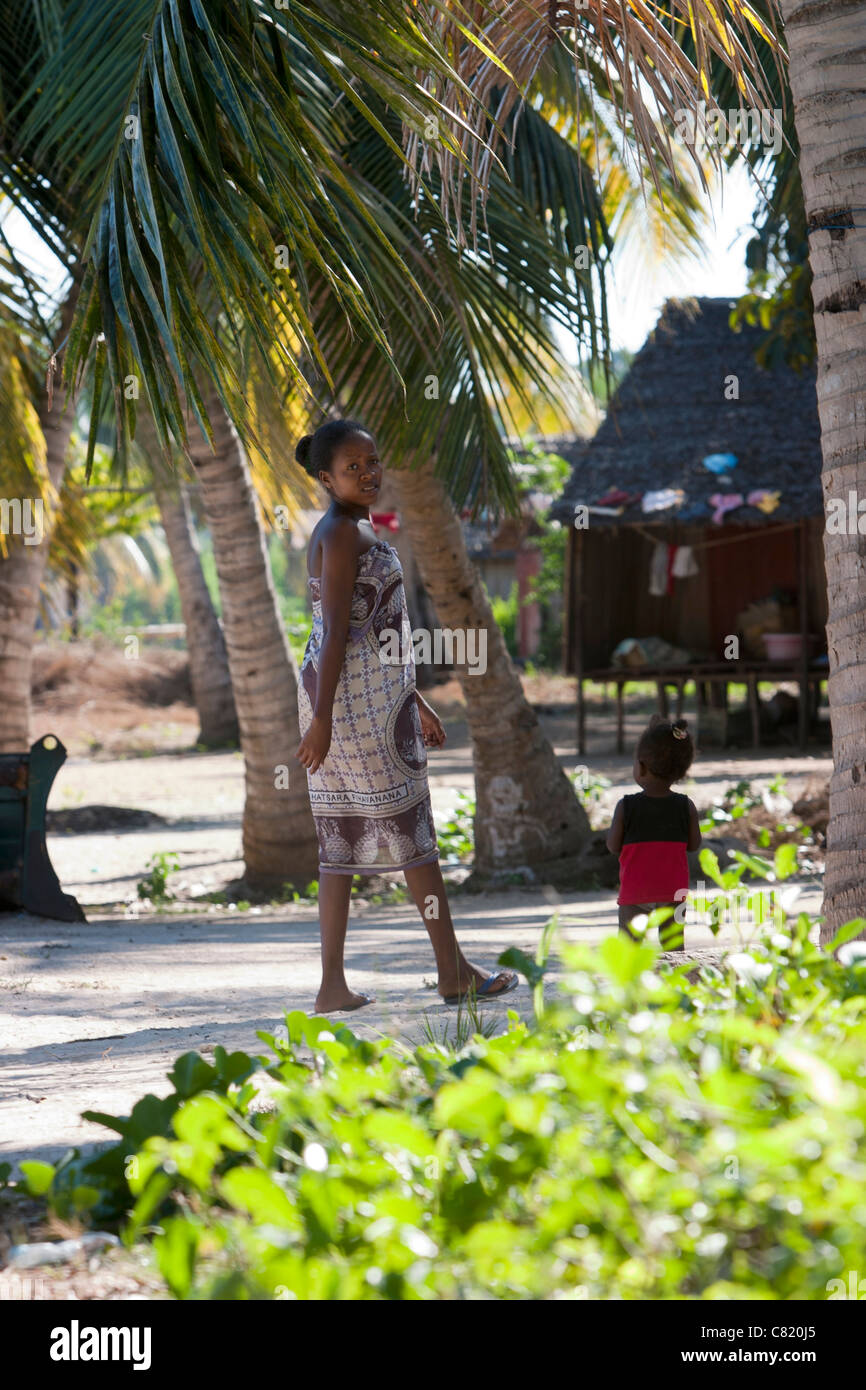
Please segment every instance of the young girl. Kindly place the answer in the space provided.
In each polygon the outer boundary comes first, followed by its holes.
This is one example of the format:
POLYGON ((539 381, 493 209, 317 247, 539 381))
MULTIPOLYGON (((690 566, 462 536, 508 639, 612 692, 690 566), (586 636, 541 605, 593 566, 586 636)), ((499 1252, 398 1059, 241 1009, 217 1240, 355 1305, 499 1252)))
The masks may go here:
POLYGON ((375 1000, 350 991, 344 975, 343 954, 353 876, 401 870, 433 944, 438 970, 438 993, 451 1004, 473 991, 479 996, 497 997, 515 988, 519 979, 514 971, 485 972, 467 961, 457 943, 441 873, 428 787, 426 747, 441 747, 447 738, 439 718, 416 690, 414 658, 400 562, 395 549, 377 537, 369 516, 381 486, 383 468, 373 436, 357 420, 331 420, 298 443, 295 459, 330 493, 330 507, 312 532, 307 559, 314 623, 302 663, 298 692, 301 739, 296 756, 306 769, 319 846, 319 906, 323 975, 315 1007, 322 1012, 357 1009, 375 1000), (400 632, 401 661, 384 660, 380 636, 387 630, 400 632))
MULTIPOLYGON (((684 900, 689 884, 687 853, 700 847, 701 837, 697 810, 688 796, 670 791, 672 784, 682 779, 693 761, 694 749, 685 719, 671 723, 656 714, 638 742, 632 773, 642 792, 625 796, 617 804, 606 843, 609 850, 620 857, 619 928, 633 937, 629 924, 639 914, 651 912, 655 907, 669 906, 676 910, 684 900)), ((682 924, 669 917, 659 928, 660 942, 665 949, 684 949, 682 924)))

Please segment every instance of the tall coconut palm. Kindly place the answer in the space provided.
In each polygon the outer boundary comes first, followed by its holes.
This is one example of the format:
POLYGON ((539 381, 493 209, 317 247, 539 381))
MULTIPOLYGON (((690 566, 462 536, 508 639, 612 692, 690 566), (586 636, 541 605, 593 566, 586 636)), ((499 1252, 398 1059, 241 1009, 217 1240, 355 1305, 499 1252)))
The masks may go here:
MULTIPOLYGON (((0 751, 20 751, 29 747, 31 735, 31 688, 33 637, 71 435, 75 421, 71 390, 34 370, 33 355, 8 324, 0 337, 0 364, 3 435, 0 452, 3 463, 0 498, 12 506, 10 532, 0 540, 0 687, 4 692, 0 715, 0 751), (41 524, 28 535, 24 535, 15 510, 36 505, 41 524)), ((58 335, 61 340, 68 326, 73 306, 71 297, 62 305, 58 335)))
MULTIPOLYGON (((207 747, 235 746, 238 741, 238 723, 224 635, 205 578, 183 478, 167 478, 161 469, 154 469, 154 493, 177 581, 189 658, 191 687, 200 725, 197 742, 207 747)), ((136 441, 144 448, 142 424, 141 419, 136 441)), ((156 451, 155 439, 150 448, 156 451)))
POLYGON ((244 447, 214 391, 203 398, 214 429, 214 448, 200 435, 194 439, 190 451, 212 540, 220 587, 223 621, 245 765, 246 792, 243 825, 243 851, 246 879, 255 888, 278 887, 290 880, 303 885, 317 874, 318 853, 305 776, 293 758, 300 739, 297 703, 297 669, 280 616, 268 562, 261 512, 244 447))
POLYGON ((809 240, 818 367, 817 390, 822 439, 824 497, 834 512, 842 500, 848 515, 848 530, 825 528, 824 548, 828 590, 829 701, 833 735, 834 771, 831 779, 823 933, 826 941, 844 921, 866 916, 866 883, 862 848, 866 834, 866 584, 862 519, 849 504, 866 498, 866 161, 866 92, 863 85, 864 13, 863 4, 811 7, 792 0, 779 0, 789 55, 789 72, 800 151, 800 168, 809 240))
MULTIPOLYGON (((582 383, 563 361, 551 325, 556 324, 587 341, 589 352, 608 337, 604 301, 606 263, 611 247, 606 218, 608 208, 622 227, 635 210, 605 131, 598 140, 607 158, 596 164, 592 143, 573 140, 557 84, 563 80, 554 63, 539 88, 547 91, 549 114, 531 107, 507 120, 506 173, 491 176, 483 232, 472 255, 460 252, 441 216, 438 199, 419 194, 411 205, 400 162, 376 135, 359 125, 346 155, 356 172, 367 176, 392 212, 392 232, 425 285, 439 320, 438 332, 423 334, 407 309, 399 321, 385 320, 408 389, 405 403, 375 365, 375 344, 345 340, 338 314, 325 297, 314 298, 319 334, 343 404, 366 420, 384 442, 403 521, 441 628, 486 646, 484 674, 476 661, 456 661, 472 740, 476 792, 475 869, 482 878, 527 868, 536 876, 561 879, 585 871, 580 856, 589 836, 589 821, 521 688, 479 576, 470 559, 455 508, 485 499, 490 506, 515 507, 510 457, 502 436, 515 433, 514 415, 553 401, 565 429, 581 410, 582 383), (601 172, 607 197, 595 186, 601 172)), ((646 227, 675 223, 684 244, 696 235, 695 198, 686 182, 643 218, 646 227)), ((388 112, 380 110, 380 122, 388 128, 388 112)))

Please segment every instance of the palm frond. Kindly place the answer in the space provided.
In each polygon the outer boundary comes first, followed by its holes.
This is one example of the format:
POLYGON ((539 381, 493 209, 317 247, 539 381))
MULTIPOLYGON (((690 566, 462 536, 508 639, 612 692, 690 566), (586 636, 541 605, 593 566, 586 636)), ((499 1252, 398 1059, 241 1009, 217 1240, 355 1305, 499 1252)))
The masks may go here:
MULTIPOLYGON (((478 233, 477 192, 488 187, 510 110, 524 102, 551 47, 561 46, 575 74, 598 73, 618 100, 617 114, 620 127, 632 135, 642 169, 647 170, 659 193, 658 165, 674 170, 674 157, 669 132, 679 110, 693 110, 701 99, 710 99, 712 64, 727 68, 743 101, 765 106, 769 81, 755 42, 761 40, 779 69, 783 58, 775 18, 744 0, 479 0, 468 7, 469 19, 443 13, 441 20, 461 81, 469 85, 478 104, 467 128, 474 140, 463 143, 471 177, 467 181, 446 148, 431 152, 439 164, 447 204, 456 186, 457 224, 463 224, 461 205, 468 182, 472 237, 478 233), (680 40, 683 30, 692 38, 692 55, 680 40), (503 69, 511 80, 503 87, 503 69), (491 126, 488 111, 496 117, 491 126)), ((430 165, 431 147, 417 134, 409 138, 407 146, 419 176, 430 165)), ((460 100, 456 86, 431 73, 425 82, 449 109, 460 100)), ((699 159, 695 158, 697 177, 703 177, 699 159)))
POLYGON ((588 168, 577 152, 533 111, 525 110, 515 133, 509 164, 513 182, 499 171, 492 176, 483 231, 474 250, 462 248, 445 223, 435 196, 411 199, 400 165, 373 132, 359 128, 347 154, 358 174, 367 178, 389 210, 393 236, 403 258, 425 282, 437 318, 431 322, 408 302, 405 313, 387 318, 387 329, 405 388, 380 368, 372 343, 345 340, 337 307, 322 285, 314 299, 317 329, 337 384, 336 399, 378 432, 396 465, 409 456, 433 456, 455 505, 518 507, 504 435, 513 434, 540 404, 552 408, 566 429, 584 409, 583 390, 563 360, 553 329, 555 323, 591 348, 607 338, 602 305, 591 277, 575 269, 574 252, 589 243, 602 259, 610 246, 602 210, 588 168))
MULTIPOLYGON (((312 273, 326 280, 347 322, 390 351, 367 292, 370 257, 392 258, 392 284, 423 298, 422 286, 409 282, 373 208, 356 194, 351 173, 338 157, 349 116, 376 122, 367 93, 419 127, 440 112, 440 102, 416 80, 419 69, 448 76, 464 103, 474 104, 449 61, 436 17, 395 0, 360 0, 349 17, 336 2, 279 6, 271 0, 137 0, 122 9, 66 0, 60 35, 54 33, 7 116, 0 168, 0 184, 63 245, 79 244, 86 264, 79 311, 65 358, 68 381, 104 358, 105 386, 114 400, 122 446, 135 415, 122 390, 128 376, 141 375, 161 438, 186 439, 180 382, 205 433, 209 427, 193 381, 198 370, 211 379, 238 428, 244 430, 242 379, 200 307, 203 292, 215 300, 230 337, 244 321, 264 362, 273 341, 279 344, 277 371, 303 389, 302 361, 289 345, 299 337, 303 356, 327 379, 328 371, 309 314, 307 282, 312 273), (338 189, 354 213, 353 240, 346 239, 328 190, 338 189)), ((461 143, 449 135, 445 141, 453 160, 463 160, 461 143)), ((399 141, 390 137, 395 155, 403 158, 399 141)))

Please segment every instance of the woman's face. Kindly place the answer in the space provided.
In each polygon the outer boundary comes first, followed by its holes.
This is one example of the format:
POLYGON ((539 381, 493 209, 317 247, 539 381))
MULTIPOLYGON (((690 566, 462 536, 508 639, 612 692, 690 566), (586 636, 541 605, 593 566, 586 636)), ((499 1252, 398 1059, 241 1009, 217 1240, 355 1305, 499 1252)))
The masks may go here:
POLYGON ((334 452, 330 471, 319 473, 320 480, 332 496, 344 504, 366 507, 375 505, 381 486, 383 467, 378 455, 376 443, 372 436, 365 432, 359 432, 348 437, 334 452))

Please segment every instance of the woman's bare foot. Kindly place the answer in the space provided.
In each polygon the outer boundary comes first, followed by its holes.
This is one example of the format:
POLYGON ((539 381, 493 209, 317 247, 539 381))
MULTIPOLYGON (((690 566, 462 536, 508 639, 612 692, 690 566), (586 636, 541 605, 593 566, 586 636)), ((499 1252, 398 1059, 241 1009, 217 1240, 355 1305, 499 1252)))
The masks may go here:
POLYGON ((357 994, 347 990, 321 993, 316 999, 315 1006, 317 1013, 323 1014, 338 1011, 350 1011, 355 1010, 375 1002, 375 998, 364 994, 357 994))
POLYGON ((485 971, 464 960, 458 962, 456 971, 440 977, 437 986, 438 993, 444 998, 451 998, 457 995, 468 995, 473 989, 477 991, 484 982, 493 975, 499 974, 503 976, 502 983, 484 997, 493 999, 499 994, 505 992, 506 986, 514 976, 514 972, 506 971, 485 971))

